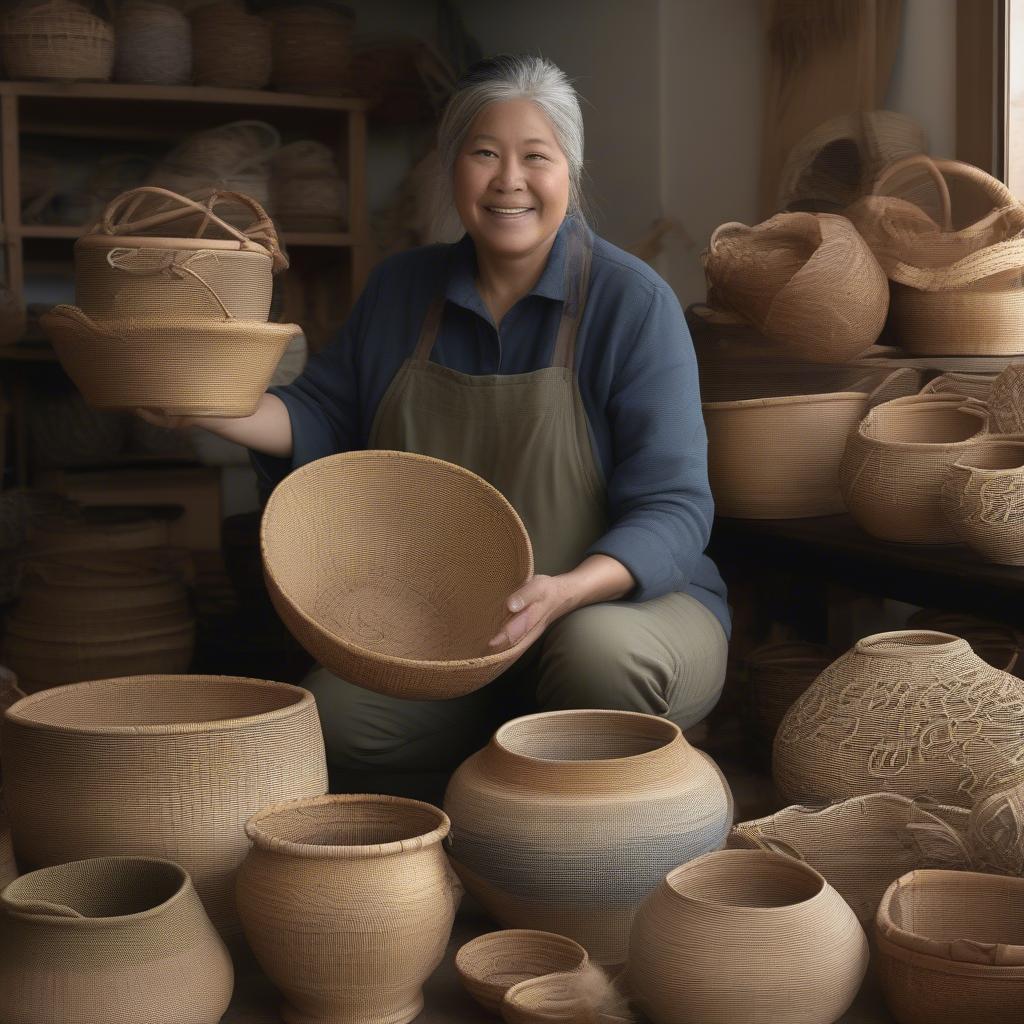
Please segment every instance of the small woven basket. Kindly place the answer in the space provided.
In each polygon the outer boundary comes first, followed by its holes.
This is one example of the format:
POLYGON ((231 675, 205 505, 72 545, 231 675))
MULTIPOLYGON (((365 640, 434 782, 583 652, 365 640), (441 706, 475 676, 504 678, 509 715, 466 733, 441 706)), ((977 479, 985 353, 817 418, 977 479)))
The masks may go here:
POLYGON ((986 405, 955 395, 938 394, 901 398, 880 405, 871 410, 850 437, 840 467, 839 482, 847 507, 858 524, 867 532, 883 540, 923 544, 956 543, 959 538, 942 513, 941 490, 947 471, 955 462, 980 450, 989 441, 986 405))
POLYGON ((876 923, 878 969, 889 1010, 901 1024, 1018 1024, 1024 999, 1024 879, 960 871, 921 870, 906 874, 891 884, 879 906, 876 923))
POLYGON ((288 3, 273 8, 266 14, 274 26, 272 83, 277 90, 306 94, 343 94, 350 91, 350 68, 352 57, 353 14, 344 8, 288 3))
POLYGON ((192 79, 192 57, 191 26, 187 17, 170 3, 159 0, 125 0, 118 7, 115 25, 117 44, 116 48, 115 79, 120 82, 168 85, 190 84, 192 79))
POLYGON ((197 85, 231 88, 264 89, 270 80, 272 67, 272 25, 264 18, 247 12, 243 5, 229 2, 208 4, 199 7, 191 13, 194 80, 197 85))
POLYGON ((318 460, 292 473, 276 488, 266 506, 261 529, 261 545, 269 592, 282 619, 301 644, 324 666, 347 681, 385 694, 417 699, 446 699, 470 692, 490 682, 525 651, 524 643, 496 652, 487 646, 506 618, 505 600, 533 574, 532 548, 525 527, 508 501, 484 480, 459 466, 423 456, 389 451, 350 452, 318 460))
POLYGON ((21 5, 8 14, 3 22, 3 63, 8 77, 15 80, 49 80, 106 81, 111 78, 114 64, 114 30, 110 24, 92 14, 81 4, 65 0, 48 0, 42 3, 21 5))

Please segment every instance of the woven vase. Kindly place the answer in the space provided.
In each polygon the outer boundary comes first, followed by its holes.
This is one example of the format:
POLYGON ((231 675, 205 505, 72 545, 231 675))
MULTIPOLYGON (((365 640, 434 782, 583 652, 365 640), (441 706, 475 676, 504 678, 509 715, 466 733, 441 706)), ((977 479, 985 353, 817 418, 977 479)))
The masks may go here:
POLYGON ((723 845, 732 819, 732 797, 714 761, 688 744, 678 727, 664 718, 620 711, 576 710, 539 714, 516 719, 499 728, 487 746, 464 762, 451 778, 444 804, 454 826, 448 849, 465 886, 503 927, 539 929, 565 935, 582 944, 598 964, 621 964, 626 958, 629 929, 637 907, 670 868, 723 845))
POLYGON ((882 899, 876 919, 877 964, 887 1005, 899 1024, 1019 1024, 1024 998, 1024 879, 968 872, 925 870, 908 873, 892 883, 882 899))
POLYGON ((959 538, 942 513, 941 490, 947 471, 955 462, 976 452, 988 441, 986 406, 953 394, 906 397, 881 404, 870 411, 850 437, 840 466, 840 487, 851 515, 866 532, 883 540, 924 544, 956 543, 959 538))
POLYGON ((1024 565, 1024 437, 1013 440, 996 435, 986 445, 964 456, 948 469, 941 492, 942 511, 953 530, 974 550, 989 562, 1007 565, 1024 565))
POLYGON ((985 663, 965 640, 948 634, 919 631, 880 633, 866 637, 824 671, 787 714, 774 740, 773 770, 776 786, 785 799, 795 803, 829 803, 878 791, 895 792, 911 798, 926 796, 942 804, 969 807, 976 801, 1024 780, 1024 682, 985 663))
POLYGON ((406 1024, 418 1015, 423 1006, 422 985, 443 959, 462 891, 446 860, 441 843, 451 827, 448 819, 438 808, 416 801, 386 796, 344 795, 286 802, 261 810, 245 826, 253 846, 238 874, 237 901, 248 942, 264 970, 287 999, 281 1013, 288 1024, 406 1024))
POLYGON ((326 793, 327 777, 322 735, 312 695, 301 688, 262 680, 212 676, 152 676, 100 680, 47 690, 27 698, 6 712, 3 728, 6 797, 20 864, 29 869, 76 859, 124 853, 165 857, 181 863, 189 872, 214 923, 225 936, 239 932, 233 890, 235 870, 246 854, 245 821, 261 807, 298 794, 313 796, 326 793))
POLYGON ((671 871, 644 903, 633 927, 629 952, 628 983, 638 1006, 657 1024, 833 1024, 852 1003, 868 965, 867 939, 852 910, 816 870, 788 856, 764 851, 727 850, 711 853, 671 871))
POLYGON ((25 874, 0 895, 4 915, 0 916, 0 1018, 7 1024, 203 1024, 218 1024, 231 999, 234 976, 229 953, 209 921, 187 873, 177 864, 164 860, 130 857, 109 857, 69 863, 25 874))

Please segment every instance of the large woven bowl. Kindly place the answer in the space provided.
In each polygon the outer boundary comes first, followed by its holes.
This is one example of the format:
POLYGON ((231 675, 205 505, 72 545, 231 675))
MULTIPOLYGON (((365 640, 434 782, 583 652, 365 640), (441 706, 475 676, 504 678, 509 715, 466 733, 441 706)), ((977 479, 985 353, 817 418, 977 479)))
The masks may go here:
POLYGON ((299 795, 314 796, 326 792, 327 778, 322 736, 312 694, 300 688, 263 680, 210 676, 144 676, 91 681, 52 689, 30 696, 7 710, 3 725, 6 797, 19 862, 25 870, 82 858, 122 854, 165 857, 181 864, 190 873, 213 921, 225 935, 239 931, 233 891, 235 871, 249 849, 244 830, 247 818, 270 803, 299 795))
POLYGON ((291 632, 321 664, 345 680, 385 694, 418 699, 447 699, 468 693, 491 681, 524 652, 524 643, 494 653, 487 645, 509 615, 504 603, 533 573, 532 549, 526 530, 514 509, 498 491, 471 472, 441 460, 391 451, 364 451, 327 457, 298 469, 277 486, 266 506, 261 529, 263 562, 272 601, 291 632))
POLYGON ((960 871, 921 870, 908 873, 894 882, 885 893, 876 917, 878 970, 889 1009, 900 1024, 1019 1024, 1024 1004, 1024 879, 960 871))

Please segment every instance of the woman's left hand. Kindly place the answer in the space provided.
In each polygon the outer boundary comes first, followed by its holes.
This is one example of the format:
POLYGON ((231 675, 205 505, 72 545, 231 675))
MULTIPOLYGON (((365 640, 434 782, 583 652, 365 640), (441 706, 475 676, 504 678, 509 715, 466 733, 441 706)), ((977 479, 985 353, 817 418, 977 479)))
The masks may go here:
POLYGON ((536 575, 510 596, 506 603, 507 609, 513 614, 505 622, 501 630, 488 644, 493 648, 507 648, 517 645, 525 636, 530 644, 539 637, 550 624, 574 609, 576 605, 574 588, 568 574, 556 576, 536 575))

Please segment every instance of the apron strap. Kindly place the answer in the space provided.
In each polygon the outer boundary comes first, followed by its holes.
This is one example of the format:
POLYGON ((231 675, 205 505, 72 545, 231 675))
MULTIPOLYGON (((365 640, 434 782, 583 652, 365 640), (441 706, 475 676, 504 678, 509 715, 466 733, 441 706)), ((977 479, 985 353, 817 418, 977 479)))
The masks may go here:
POLYGON ((422 325, 419 338, 411 360, 417 363, 425 363, 429 361, 429 357, 436 341, 440 326, 445 302, 443 293, 434 298, 429 306, 422 325))

